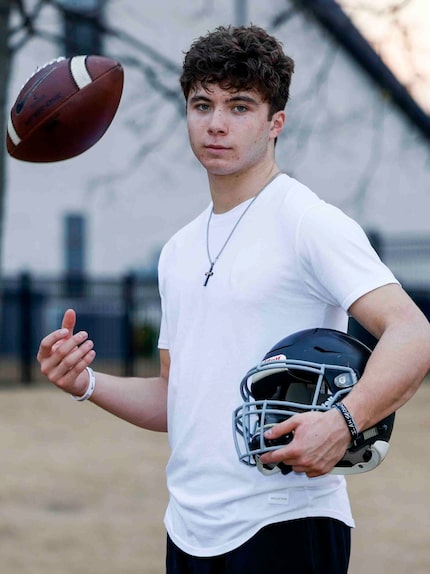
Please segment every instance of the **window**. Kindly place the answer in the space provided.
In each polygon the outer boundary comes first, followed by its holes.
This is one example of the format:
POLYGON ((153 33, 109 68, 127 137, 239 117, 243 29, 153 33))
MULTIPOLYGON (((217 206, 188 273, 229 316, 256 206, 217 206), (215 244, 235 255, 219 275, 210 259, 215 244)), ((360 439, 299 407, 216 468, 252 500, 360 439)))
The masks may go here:
POLYGON ((67 57, 84 54, 102 54, 102 33, 101 29, 102 17, 102 8, 103 0, 59 0, 58 4, 62 7, 63 13, 64 41, 65 55, 67 57))

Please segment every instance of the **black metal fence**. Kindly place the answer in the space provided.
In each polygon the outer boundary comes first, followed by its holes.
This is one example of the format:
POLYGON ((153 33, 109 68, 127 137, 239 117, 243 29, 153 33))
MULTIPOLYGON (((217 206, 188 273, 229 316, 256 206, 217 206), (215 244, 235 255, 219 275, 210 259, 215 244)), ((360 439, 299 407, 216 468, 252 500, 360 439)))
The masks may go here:
MULTIPOLYGON (((156 276, 146 277, 135 275, 127 275, 118 279, 100 278, 72 275, 61 278, 45 278, 24 273, 15 277, 3 279, 0 332, 0 384, 21 382, 27 384, 42 379, 35 359, 40 340, 48 333, 60 326, 64 311, 70 307, 77 311, 77 329, 87 330, 96 344, 96 368, 127 376, 155 374, 158 370, 157 338, 161 313, 156 276)), ((397 237, 388 239, 369 234, 377 250, 424 313, 430 320, 430 238, 397 237)), ((367 334, 352 321, 351 332, 366 340, 367 334)))
POLYGON ((132 376, 137 373, 152 374, 158 368, 157 341, 161 311, 156 279, 130 275, 117 279, 97 279, 81 276, 68 276, 61 279, 35 277, 25 272, 16 277, 3 279, 0 333, 0 383, 17 382, 28 384, 41 378, 35 358, 40 341, 46 334, 60 327, 63 314, 68 307, 77 311, 77 330, 87 330, 96 343, 97 359, 97 368, 109 368, 110 372, 132 376))

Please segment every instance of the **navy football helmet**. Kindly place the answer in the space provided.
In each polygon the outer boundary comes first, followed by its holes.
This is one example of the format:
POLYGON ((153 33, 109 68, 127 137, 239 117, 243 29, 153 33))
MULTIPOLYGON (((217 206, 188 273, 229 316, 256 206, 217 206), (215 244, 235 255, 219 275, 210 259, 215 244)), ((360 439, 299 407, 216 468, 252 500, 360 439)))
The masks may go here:
MULTIPOLYGON (((263 434, 268 428, 296 414, 311 411, 327 411, 348 394, 360 378, 372 352, 362 343, 348 334, 330 329, 318 328, 297 332, 281 340, 269 351, 261 362, 247 373, 239 386, 244 403, 233 412, 233 431, 236 449, 241 462, 258 468, 264 475, 280 471, 286 474, 293 469, 284 463, 265 465, 259 459, 263 453, 278 449, 293 440, 293 436, 289 435, 273 440, 266 439, 263 434)), ((356 474, 372 470, 384 460, 389 448, 389 440, 393 429, 395 414, 393 413, 360 434, 349 445, 343 457, 332 470, 333 474, 356 474)))

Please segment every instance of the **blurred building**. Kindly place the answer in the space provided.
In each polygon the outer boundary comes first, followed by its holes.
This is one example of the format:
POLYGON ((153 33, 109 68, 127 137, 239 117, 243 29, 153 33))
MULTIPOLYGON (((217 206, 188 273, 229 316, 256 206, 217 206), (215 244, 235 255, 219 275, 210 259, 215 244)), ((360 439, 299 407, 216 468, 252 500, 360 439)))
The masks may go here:
MULTIPOLYGON (((40 274, 57 274, 65 271, 63 236, 67 213, 86 219, 85 269, 93 275, 116 275, 147 266, 163 243, 210 202, 205 174, 189 150, 185 122, 185 108, 178 81, 183 53, 194 39, 220 24, 236 24, 239 18, 264 27, 280 39, 296 63, 285 131, 278 143, 277 156, 281 169, 308 185, 323 198, 339 206, 369 230, 378 234, 386 242, 392 237, 420 237, 428 234, 430 205, 430 121, 332 0, 216 1, 193 0, 177 3, 167 0, 136 2, 132 0, 68 0, 40 5, 36 0, 25 3, 37 9, 32 36, 16 32, 12 40, 20 49, 14 52, 8 106, 13 102, 20 87, 37 67, 63 54, 100 52, 121 61, 125 70, 125 88, 118 114, 105 136, 92 149, 77 158, 56 164, 36 165, 9 159, 4 244, 4 273, 11 275, 23 269, 40 274)), ((407 276, 417 274, 425 287, 428 275, 426 248, 423 260, 414 266, 406 255, 407 276)), ((20 16, 14 15, 14 30, 19 30, 20 16)), ((401 277, 405 267, 394 262, 401 277)))

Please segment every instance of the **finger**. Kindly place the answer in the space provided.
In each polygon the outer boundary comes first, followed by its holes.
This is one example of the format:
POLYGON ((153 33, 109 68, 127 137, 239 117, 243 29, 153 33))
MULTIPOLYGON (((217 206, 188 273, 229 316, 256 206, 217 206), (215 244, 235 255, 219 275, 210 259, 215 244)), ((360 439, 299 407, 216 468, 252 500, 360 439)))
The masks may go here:
POLYGON ((84 331, 81 331, 72 336, 66 336, 62 342, 60 339, 60 344, 54 344, 51 355, 52 360, 54 363, 58 363, 62 362, 69 356, 73 356, 73 351, 80 348, 84 342, 87 342, 88 337, 88 333, 84 331))
POLYGON ((57 367, 68 354, 84 342, 88 337, 88 333, 82 331, 70 337, 68 329, 62 329, 52 333, 43 339, 40 346, 37 358, 41 366, 42 373, 49 377, 49 375, 53 368, 57 367))
POLYGON ((298 421, 293 416, 269 428, 264 434, 265 438, 270 439, 274 439, 279 438, 292 432, 296 429, 298 425, 297 426, 298 421))
POLYGON ((68 329, 70 336, 74 334, 73 333, 76 323, 76 312, 72 309, 67 309, 64 314, 62 322, 62 328, 68 329))
POLYGON ((284 463, 292 466, 299 463, 297 449, 294 449, 293 441, 288 445, 280 447, 275 450, 265 452, 260 455, 260 459, 262 463, 267 464, 276 464, 280 462, 286 462, 284 463))
POLYGON ((78 347, 76 347, 63 358, 59 363, 52 366, 49 371, 49 380, 60 386, 65 387, 75 382, 77 378, 84 369, 87 366, 92 363, 95 357, 95 352, 93 349, 93 343, 91 340, 87 340, 78 347))
POLYGON ((76 362, 72 368, 60 376, 60 367, 62 372, 64 369, 64 365, 60 365, 57 372, 51 373, 49 380, 59 388, 66 392, 76 395, 82 395, 86 387, 88 376, 85 372, 84 377, 85 383, 83 383, 81 375, 85 370, 85 368, 91 364, 95 358, 96 354, 93 348, 81 356, 81 358, 75 357, 76 362))
POLYGON ((69 331, 63 328, 55 331, 43 338, 40 344, 37 356, 37 358, 39 361, 51 355, 53 347, 59 342, 65 339, 65 337, 69 336, 69 331))
POLYGON ((66 340, 60 347, 47 358, 41 361, 41 372, 52 382, 56 382, 75 368, 78 363, 93 349, 93 342, 89 340, 80 341, 79 333, 66 340))
POLYGON ((330 471, 332 467, 327 465, 317 465, 313 467, 300 465, 293 465, 294 472, 299 473, 304 473, 310 478, 315 478, 326 474, 330 471))

